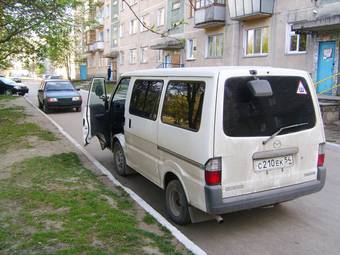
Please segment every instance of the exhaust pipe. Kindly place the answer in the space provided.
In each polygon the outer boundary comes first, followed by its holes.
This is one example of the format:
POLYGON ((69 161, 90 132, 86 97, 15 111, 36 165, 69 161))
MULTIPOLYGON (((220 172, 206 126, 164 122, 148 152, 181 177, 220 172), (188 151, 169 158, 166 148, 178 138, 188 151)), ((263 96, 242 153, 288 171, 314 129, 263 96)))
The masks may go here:
POLYGON ((215 215, 215 218, 218 224, 222 224, 224 221, 223 217, 220 215, 215 215))

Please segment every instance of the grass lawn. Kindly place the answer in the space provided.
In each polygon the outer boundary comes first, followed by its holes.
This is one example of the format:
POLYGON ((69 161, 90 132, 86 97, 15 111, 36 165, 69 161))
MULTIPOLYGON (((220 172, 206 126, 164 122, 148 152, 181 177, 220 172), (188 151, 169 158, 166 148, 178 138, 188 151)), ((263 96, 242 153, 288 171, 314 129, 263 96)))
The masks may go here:
POLYGON ((25 117, 24 109, 21 107, 5 107, 6 102, 11 101, 17 97, 12 97, 0 96, 0 102, 2 106, 0 109, 0 134, 3 134, 3 139, 0 139, 0 154, 6 152, 9 148, 22 146, 26 147, 30 147, 29 143, 25 138, 35 136, 43 140, 50 141, 54 141, 58 138, 53 133, 43 129, 35 123, 26 122, 24 121, 25 117))
MULTIPOLYGON (((33 150, 32 155, 24 160, 18 160, 9 167, 3 167, 0 161, 0 254, 137 254, 190 254, 187 250, 177 243, 168 231, 159 225, 154 218, 137 206, 121 188, 104 185, 100 179, 105 177, 95 175, 91 170, 84 167, 77 154, 72 152, 66 153, 61 152, 50 156, 41 156, 33 150)), ((36 124, 29 122, 29 116, 25 115, 23 108, 13 106, 5 106, 9 99, 0 97, 0 134, 6 134, 0 143, 1 159, 8 162, 9 152, 13 157, 13 150, 28 150, 21 146, 13 147, 10 146, 27 143, 28 137, 36 136, 42 144, 47 144, 47 148, 61 142, 53 133, 46 131, 36 124)))

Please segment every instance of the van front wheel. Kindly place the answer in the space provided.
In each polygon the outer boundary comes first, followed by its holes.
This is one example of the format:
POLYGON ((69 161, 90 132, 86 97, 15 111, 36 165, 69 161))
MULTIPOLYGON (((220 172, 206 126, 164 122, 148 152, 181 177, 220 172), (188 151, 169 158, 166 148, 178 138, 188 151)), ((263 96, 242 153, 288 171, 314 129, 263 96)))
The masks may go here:
POLYGON ((184 225, 190 223, 190 216, 188 208, 188 202, 183 188, 179 180, 173 180, 167 185, 166 190, 166 209, 169 216, 174 222, 180 225, 184 225))
POLYGON ((113 146, 113 151, 114 165, 117 172, 120 176, 125 176, 128 174, 127 169, 126 160, 124 152, 122 147, 119 142, 115 142, 113 146))

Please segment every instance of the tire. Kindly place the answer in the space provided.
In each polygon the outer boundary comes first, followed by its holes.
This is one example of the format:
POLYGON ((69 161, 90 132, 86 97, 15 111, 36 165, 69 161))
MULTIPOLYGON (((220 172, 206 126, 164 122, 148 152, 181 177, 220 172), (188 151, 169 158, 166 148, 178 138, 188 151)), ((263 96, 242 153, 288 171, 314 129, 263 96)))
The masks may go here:
POLYGON ((43 103, 42 108, 43 108, 43 112, 45 112, 47 114, 50 112, 48 108, 45 103, 43 103))
POLYGON ((113 152, 114 166, 117 173, 121 176, 126 176, 129 174, 128 172, 125 155, 122 147, 118 141, 116 141, 113 146, 113 152))
POLYGON ((77 107, 76 110, 76 112, 81 112, 81 107, 77 107))
POLYGON ((41 102, 39 101, 38 100, 38 105, 39 109, 43 109, 41 108, 43 107, 41 102))
POLYGON ((6 96, 12 96, 13 94, 14 93, 10 90, 6 90, 5 93, 6 96))
POLYGON ((179 180, 174 180, 170 181, 166 188, 166 209, 168 214, 172 221, 176 223, 176 224, 183 225, 189 224, 191 221, 189 211, 189 207, 187 199, 183 188, 179 180))

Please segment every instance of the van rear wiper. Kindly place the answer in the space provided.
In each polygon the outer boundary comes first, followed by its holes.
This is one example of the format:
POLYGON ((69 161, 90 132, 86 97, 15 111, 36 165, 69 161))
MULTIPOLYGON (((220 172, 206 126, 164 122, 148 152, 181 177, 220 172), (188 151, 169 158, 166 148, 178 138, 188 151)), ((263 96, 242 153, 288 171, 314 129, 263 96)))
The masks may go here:
POLYGON ((293 128, 307 125, 310 123, 298 123, 300 124, 296 124, 288 126, 282 127, 277 131, 273 134, 267 139, 264 142, 263 140, 263 145, 267 144, 267 143, 278 135, 284 130, 293 128))

